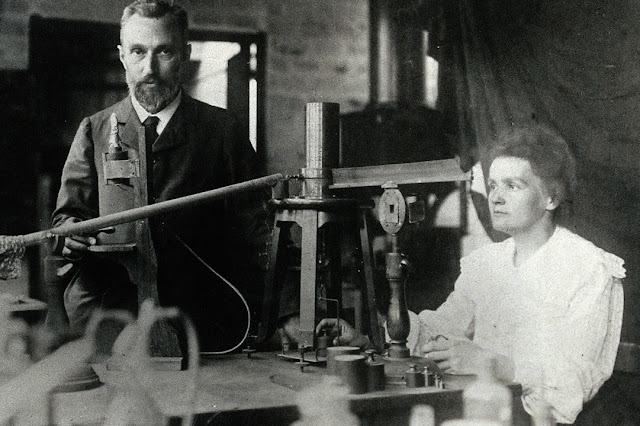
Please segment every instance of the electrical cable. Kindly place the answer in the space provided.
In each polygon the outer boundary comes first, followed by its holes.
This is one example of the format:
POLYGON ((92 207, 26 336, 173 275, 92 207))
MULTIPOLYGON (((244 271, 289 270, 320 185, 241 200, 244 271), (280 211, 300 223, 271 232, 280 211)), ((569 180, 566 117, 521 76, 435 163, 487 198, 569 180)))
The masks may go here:
POLYGON ((224 282, 227 285, 238 295, 245 307, 247 314, 247 326, 244 335, 237 345, 229 349, 218 351, 202 352, 203 354, 210 355, 221 355, 233 352, 243 344, 249 335, 251 324, 251 312, 248 303, 239 290, 228 280, 215 270, 178 236, 175 232, 171 231, 173 235, 195 258, 211 272, 224 282))

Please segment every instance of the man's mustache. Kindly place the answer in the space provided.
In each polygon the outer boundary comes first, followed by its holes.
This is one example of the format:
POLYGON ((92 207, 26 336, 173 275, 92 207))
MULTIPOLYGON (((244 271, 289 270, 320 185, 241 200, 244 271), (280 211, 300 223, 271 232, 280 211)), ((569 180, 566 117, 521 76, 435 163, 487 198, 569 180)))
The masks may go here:
POLYGON ((155 84, 166 85, 166 81, 163 79, 159 77, 154 76, 150 76, 138 81, 136 85, 139 86, 143 84, 155 84))

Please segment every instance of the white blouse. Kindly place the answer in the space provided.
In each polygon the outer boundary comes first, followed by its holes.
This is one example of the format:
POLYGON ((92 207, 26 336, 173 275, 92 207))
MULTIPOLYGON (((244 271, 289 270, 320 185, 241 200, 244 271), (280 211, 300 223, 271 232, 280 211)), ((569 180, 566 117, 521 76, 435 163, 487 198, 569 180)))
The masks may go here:
POLYGON ((517 268, 513 263, 515 245, 512 239, 482 247, 461 260, 461 274, 447 300, 435 311, 423 311, 417 316, 411 315, 412 329, 407 344, 414 354, 431 338, 439 334, 471 339, 481 347, 511 358, 515 365, 515 381, 523 385, 523 405, 529 414, 545 405, 550 406, 557 422, 573 423, 584 403, 591 399, 612 373, 620 337, 623 309, 623 292, 621 280, 626 275, 622 259, 601 249, 559 225, 550 239, 531 257, 517 268))

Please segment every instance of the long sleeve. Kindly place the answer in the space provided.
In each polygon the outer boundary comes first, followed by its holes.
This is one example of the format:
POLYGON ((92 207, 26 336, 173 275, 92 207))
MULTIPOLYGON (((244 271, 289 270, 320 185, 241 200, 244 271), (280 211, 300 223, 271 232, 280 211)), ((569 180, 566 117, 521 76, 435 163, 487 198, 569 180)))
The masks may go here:
POLYGON ((58 226, 68 221, 84 220, 98 216, 98 209, 97 178, 94 160, 94 148, 91 139, 91 126, 89 118, 85 118, 81 123, 75 136, 63 169, 60 189, 57 200, 56 209, 53 214, 53 226, 58 226))
POLYGON ((531 413, 544 405, 550 406, 557 421, 571 424, 582 409, 583 404, 592 398, 612 373, 620 337, 623 305, 623 292, 621 280, 624 276, 621 260, 605 252, 600 252, 601 260, 592 264, 591 268, 585 268, 578 287, 566 298, 567 302, 538 316, 538 320, 525 325, 514 344, 513 358, 516 366, 516 381, 523 385, 523 403, 526 410, 531 413))
POLYGON ((464 268, 465 262, 463 258, 463 270, 456 282, 454 290, 443 304, 436 311, 425 310, 416 315, 410 312, 411 331, 408 340, 408 346, 413 353, 417 355, 421 346, 427 343, 429 339, 438 335, 454 336, 460 338, 471 338, 473 334, 473 329, 475 306, 474 302, 468 293, 471 278, 464 268))
POLYGON ((414 350, 430 337, 439 334, 470 338, 481 347, 512 359, 515 367, 515 381, 523 386, 523 406, 530 414, 549 406, 557 422, 573 423, 585 402, 589 401, 612 374, 620 336, 623 307, 623 290, 621 281, 625 276, 624 261, 562 227, 558 227, 547 243, 523 265, 516 267, 512 262, 515 245, 512 239, 486 246, 461 259, 461 274, 452 293, 444 304, 435 311, 420 312, 420 332, 414 350))

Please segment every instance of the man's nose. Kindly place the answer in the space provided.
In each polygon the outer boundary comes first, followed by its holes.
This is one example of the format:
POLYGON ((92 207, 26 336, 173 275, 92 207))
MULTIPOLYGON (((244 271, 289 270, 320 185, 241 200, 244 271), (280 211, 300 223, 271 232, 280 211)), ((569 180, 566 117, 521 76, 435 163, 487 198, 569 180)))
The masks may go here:
POLYGON ((145 57, 143 64, 143 70, 145 75, 151 74, 155 74, 157 70, 157 59, 155 55, 154 54, 150 54, 145 57))

